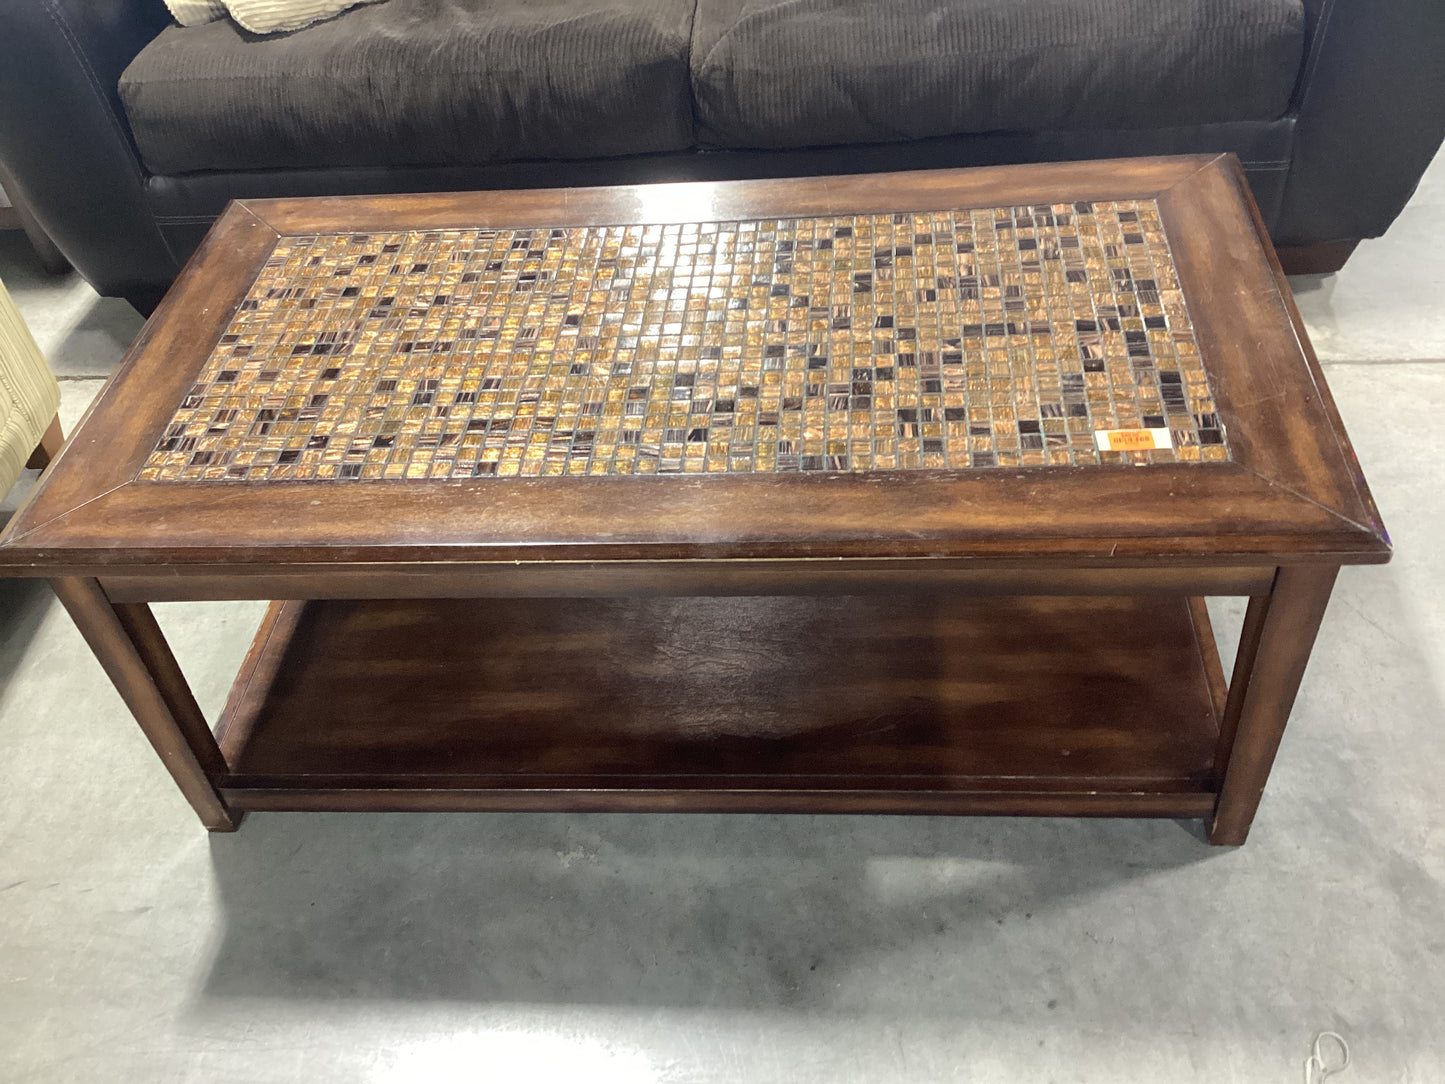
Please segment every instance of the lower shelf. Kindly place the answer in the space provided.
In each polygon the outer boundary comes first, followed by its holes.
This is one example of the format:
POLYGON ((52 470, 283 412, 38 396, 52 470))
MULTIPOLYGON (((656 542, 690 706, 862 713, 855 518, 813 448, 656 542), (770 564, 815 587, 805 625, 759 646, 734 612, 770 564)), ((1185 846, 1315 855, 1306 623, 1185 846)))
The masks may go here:
POLYGON ((551 599, 284 602, 273 604, 236 683, 219 730, 230 773, 222 789, 236 809, 563 809, 948 812, 1206 816, 1213 805, 1215 748, 1223 684, 1202 604, 1171 597, 1015 598, 899 595, 890 597, 551 599))

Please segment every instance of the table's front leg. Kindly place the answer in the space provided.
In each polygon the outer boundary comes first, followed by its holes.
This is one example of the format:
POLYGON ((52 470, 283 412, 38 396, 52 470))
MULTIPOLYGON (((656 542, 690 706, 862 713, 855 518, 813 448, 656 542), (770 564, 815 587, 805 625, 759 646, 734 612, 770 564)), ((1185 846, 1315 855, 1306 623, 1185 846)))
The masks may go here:
POLYGON ((216 785, 226 771, 225 760, 149 608, 143 604, 113 604, 95 579, 71 577, 51 580, 52 586, 171 775, 204 824, 211 831, 235 831, 242 816, 228 808, 216 785))
POLYGON ((1279 568, 1270 593, 1250 599, 1223 725, 1219 759, 1224 775, 1209 835, 1210 842, 1217 845, 1240 845, 1246 840, 1300 684, 1338 572, 1338 566, 1296 566, 1279 568))

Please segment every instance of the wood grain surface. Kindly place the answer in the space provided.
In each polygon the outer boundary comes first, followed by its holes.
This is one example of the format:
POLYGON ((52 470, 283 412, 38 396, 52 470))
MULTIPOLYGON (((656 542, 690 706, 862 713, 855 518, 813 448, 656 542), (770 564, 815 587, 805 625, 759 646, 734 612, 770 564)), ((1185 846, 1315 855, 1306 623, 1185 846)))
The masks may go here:
POLYGON ((0 540, 0 567, 14 575, 92 574, 204 564, 289 566, 303 572, 359 562, 468 563, 523 560, 649 560, 897 557, 1176 560, 1216 563, 1378 562, 1389 559, 1390 544, 1297 322, 1235 159, 1219 156, 948 170, 886 175, 519 192, 256 201, 233 205, 222 217, 42 485, 0 540), (862 475, 483 479, 467 482, 143 484, 132 480, 280 234, 324 230, 691 220, 722 217, 949 208, 1144 196, 1157 198, 1234 455, 1234 463, 1000 470, 874 472, 862 475))
POLYGON ((636 790, 961 790, 1201 794, 1212 791, 1217 723, 1211 676, 1187 600, 1178 597, 953 599, 913 595, 890 597, 311 602, 275 604, 236 686, 221 733, 233 788, 321 787, 636 790))
POLYGON ((1392 549, 1236 160, 1228 155, 838 177, 492 193, 248 201, 228 207, 63 450, 0 537, 0 574, 48 576, 188 800, 211 830, 235 830, 241 811, 267 809, 584 809, 1211 816, 1211 842, 1237 844, 1247 836, 1340 564, 1387 562, 1392 549), (282 236, 324 232, 649 223, 977 208, 1156 198, 1231 457, 1231 462, 836 473, 352 482, 138 482, 136 476, 282 236), (144 602, 212 598, 297 598, 271 606, 213 737, 144 602), (1201 595, 1250 595, 1241 650, 1227 687, 1201 595))

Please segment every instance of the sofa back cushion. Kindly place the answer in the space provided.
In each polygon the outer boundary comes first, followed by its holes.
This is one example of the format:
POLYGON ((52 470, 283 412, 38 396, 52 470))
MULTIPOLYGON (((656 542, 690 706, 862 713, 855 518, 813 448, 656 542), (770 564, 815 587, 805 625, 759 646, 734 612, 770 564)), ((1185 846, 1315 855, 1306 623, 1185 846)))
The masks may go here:
POLYGON ((1303 54, 1304 18, 1301 0, 699 0, 693 35, 692 78, 701 144, 734 147, 788 147, 897 140, 992 131, 1155 127, 1276 118, 1287 110, 1303 54))
POLYGON ((582 158, 684 149, 693 143, 687 59, 694 0, 387 0, 286 35, 257 38, 226 19, 200 26, 167 28, 137 56, 120 78, 120 92, 144 163, 154 173, 370 165, 469 165, 532 158, 582 158))

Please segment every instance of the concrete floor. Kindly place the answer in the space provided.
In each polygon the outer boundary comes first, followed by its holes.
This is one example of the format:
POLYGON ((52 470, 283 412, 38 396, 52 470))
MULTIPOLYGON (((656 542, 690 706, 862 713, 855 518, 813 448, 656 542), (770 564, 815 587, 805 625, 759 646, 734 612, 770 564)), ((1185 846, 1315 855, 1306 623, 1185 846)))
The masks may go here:
MULTIPOLYGON (((1236 851, 1206 848, 1195 825, 1170 822, 856 817, 491 815, 254 815, 231 837, 202 831, 44 585, 0 580, 0 1080, 34 1081, 921 1081, 1038 1082, 1297 1081, 1314 1033, 1333 1028, 1352 1044, 1349 1084, 1445 1081, 1445 730, 1445 575, 1436 559, 1445 525, 1438 469, 1445 446, 1445 158, 1388 236, 1363 246, 1342 274, 1294 281, 1337 400, 1399 551, 1393 565, 1344 571, 1249 845, 1236 851)), ((15 235, 0 235, 0 271, 65 381, 65 421, 72 425, 141 323, 123 303, 98 299, 78 280, 44 280, 15 235)), ((208 710, 214 712, 260 613, 256 605, 161 606, 161 617, 208 710)), ((1225 640, 1242 610, 1228 599, 1215 608, 1225 640)))

